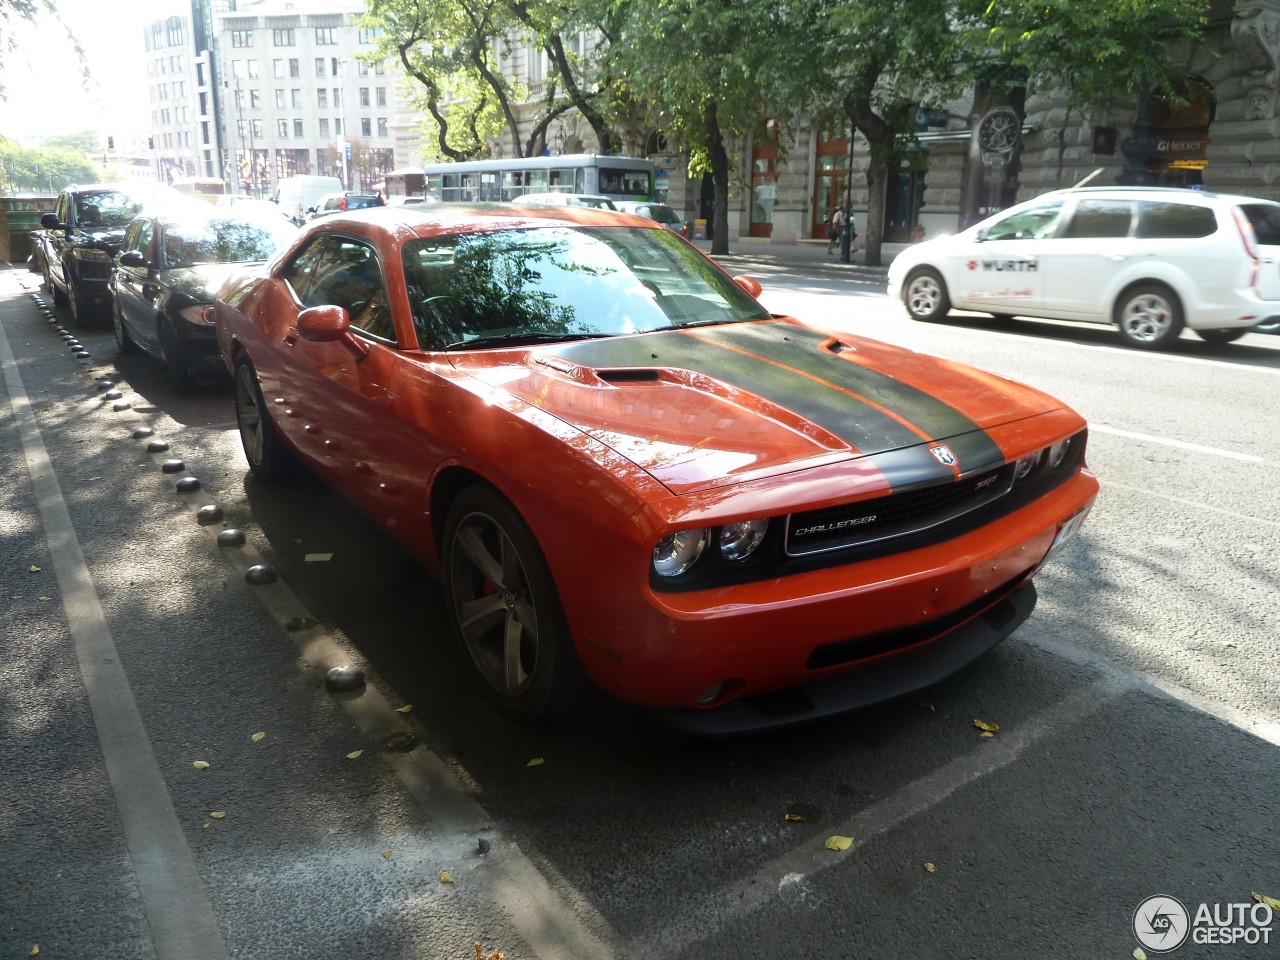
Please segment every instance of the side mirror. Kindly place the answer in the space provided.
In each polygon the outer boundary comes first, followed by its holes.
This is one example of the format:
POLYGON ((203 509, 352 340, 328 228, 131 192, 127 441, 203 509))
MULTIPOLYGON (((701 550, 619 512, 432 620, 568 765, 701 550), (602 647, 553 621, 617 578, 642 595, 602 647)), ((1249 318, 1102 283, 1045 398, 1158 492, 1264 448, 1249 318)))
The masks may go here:
POLYGON ((343 342, 359 360, 369 353, 369 346, 350 330, 350 319, 346 309, 335 305, 325 305, 306 309, 299 313, 296 323, 299 336, 304 340, 321 343, 330 342, 343 342))
POLYGON ((147 268, 148 264, 144 255, 139 251, 135 250, 130 250, 121 253, 119 257, 119 266, 137 269, 147 268))
POLYGON ((754 278, 742 275, 733 276, 733 281, 754 298, 759 297, 763 290, 761 283, 754 278))
POLYGON ((41 227, 47 230, 54 230, 59 229, 62 225, 56 213, 46 213, 41 216, 40 221, 41 227))

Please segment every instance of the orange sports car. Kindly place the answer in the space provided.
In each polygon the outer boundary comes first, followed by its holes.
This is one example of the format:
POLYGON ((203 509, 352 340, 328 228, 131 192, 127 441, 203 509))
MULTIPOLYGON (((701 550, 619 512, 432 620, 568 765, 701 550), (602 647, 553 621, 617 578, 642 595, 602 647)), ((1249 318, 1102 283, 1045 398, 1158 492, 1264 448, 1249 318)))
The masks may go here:
POLYGON ((680 237, 642 218, 582 208, 442 205, 340 214, 315 222, 269 264, 224 288, 215 309, 220 351, 232 376, 240 435, 252 473, 272 481, 300 460, 440 572, 454 631, 485 690, 507 712, 530 719, 565 708, 585 681, 695 731, 730 732, 797 722, 891 698, 934 683, 975 659, 1015 630, 1035 606, 1034 573, 1079 530, 1099 487, 1085 463, 1086 425, 1078 414, 1037 390, 968 367, 769 314, 754 298, 761 286, 749 277, 732 278, 680 237))

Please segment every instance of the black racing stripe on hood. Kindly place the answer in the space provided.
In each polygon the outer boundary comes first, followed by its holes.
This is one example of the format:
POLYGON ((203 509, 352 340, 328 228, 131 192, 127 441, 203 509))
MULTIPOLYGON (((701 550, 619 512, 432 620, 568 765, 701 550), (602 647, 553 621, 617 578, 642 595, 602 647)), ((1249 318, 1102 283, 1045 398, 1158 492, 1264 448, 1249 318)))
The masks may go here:
MULTIPOLYGON (((712 340, 717 330, 699 329, 694 336, 678 331, 639 336, 577 342, 553 349, 556 354, 575 363, 594 368, 671 367, 692 370, 757 395, 818 424, 859 451, 873 453, 922 443, 920 435, 875 407, 790 368, 800 351, 787 343, 765 356, 728 347, 712 340)), ((827 371, 842 374, 847 381, 853 368, 846 363, 827 371)), ((848 387, 857 393, 852 381, 848 387)))

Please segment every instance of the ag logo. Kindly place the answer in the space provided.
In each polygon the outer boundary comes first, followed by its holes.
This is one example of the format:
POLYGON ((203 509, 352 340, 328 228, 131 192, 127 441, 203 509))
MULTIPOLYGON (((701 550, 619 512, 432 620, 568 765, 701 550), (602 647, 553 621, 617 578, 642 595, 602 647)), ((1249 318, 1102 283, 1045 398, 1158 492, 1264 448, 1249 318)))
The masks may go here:
POLYGON ((954 466, 957 462, 957 458, 951 449, 943 443, 930 448, 930 452, 938 462, 945 466, 954 466))
POLYGON ((979 265, 978 261, 974 260, 967 261, 967 266, 970 271, 976 271, 979 265))
POLYGON ((1145 899, 1136 909, 1133 919, 1133 927, 1136 938, 1143 947, 1157 953, 1165 953, 1176 949, 1186 940, 1189 930, 1189 914, 1181 902, 1170 896, 1159 895, 1145 899))

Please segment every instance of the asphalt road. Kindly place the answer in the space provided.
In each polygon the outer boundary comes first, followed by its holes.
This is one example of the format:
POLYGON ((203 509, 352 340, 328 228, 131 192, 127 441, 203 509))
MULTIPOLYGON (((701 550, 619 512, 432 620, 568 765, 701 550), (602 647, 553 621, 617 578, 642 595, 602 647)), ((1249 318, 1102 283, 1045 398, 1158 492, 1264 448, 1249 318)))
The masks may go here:
MULTIPOLYGON (((667 733, 644 716, 602 700, 547 728, 519 728, 487 708, 444 635, 439 586, 376 529, 312 479, 273 489, 248 479, 225 385, 175 397, 147 358, 116 357, 109 330, 85 333, 86 359, 74 357, 32 297, 38 277, 0 273, 0 745, 0 957, 118 958, 473 958, 475 943, 511 958, 1131 958, 1136 908, 1155 894, 1175 897, 1191 911, 1280 896, 1280 663, 1280 449, 1275 422, 1280 336, 1212 348, 1187 336, 1170 355, 1124 349, 1105 328, 956 316, 941 325, 910 324, 872 269, 745 254, 724 261, 765 281, 769 307, 980 366, 1047 389, 1090 418, 1090 459, 1104 490, 1082 536, 1038 578, 1041 605, 1020 631, 972 668, 923 695, 797 730, 730 741, 693 741, 667 733), (331 694, 323 678, 336 665, 362 667, 369 684, 354 693, 331 694), (258 562, 277 573, 275 583, 246 582, 258 562), (218 545, 226 529, 245 531, 245 547, 218 545), (843 853, 825 849, 833 834, 854 838, 843 853), (1001 728, 983 739, 975 717, 1001 728)), ((1267 943, 1185 943, 1174 958, 1280 958, 1280 916, 1267 943)))

